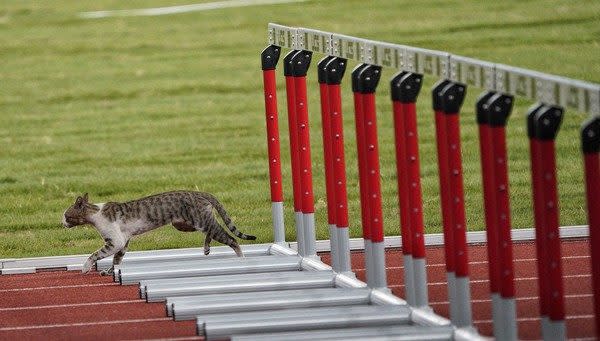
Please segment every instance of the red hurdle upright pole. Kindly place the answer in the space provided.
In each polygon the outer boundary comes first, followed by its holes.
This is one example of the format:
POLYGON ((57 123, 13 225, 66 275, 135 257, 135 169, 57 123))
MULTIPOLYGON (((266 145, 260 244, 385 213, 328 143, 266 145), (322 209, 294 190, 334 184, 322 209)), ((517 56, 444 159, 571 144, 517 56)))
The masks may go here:
POLYGON ((342 58, 333 58, 327 64, 325 68, 328 91, 328 99, 331 130, 331 154, 333 161, 333 192, 335 199, 334 203, 335 207, 335 215, 337 251, 337 255, 332 255, 332 257, 337 256, 338 272, 345 273, 351 272, 351 265, 349 241, 349 233, 348 210, 344 146, 343 123, 341 93, 341 82, 345 72, 347 60, 342 58))
POLYGON ((421 189, 416 112, 416 101, 421 88, 422 80, 422 75, 408 72, 401 72, 392 79, 391 87, 394 115, 399 201, 401 217, 405 275, 405 285, 409 304, 416 306, 428 306, 428 298, 424 237, 422 194, 421 189), (409 247, 405 252, 404 248, 405 245, 409 247), (404 238, 409 239, 404 244, 404 238))
POLYGON ((292 50, 284 58, 284 73, 286 84, 286 93, 288 117, 288 123, 290 147, 290 159, 293 190, 293 199, 296 234, 298 253, 302 255, 305 254, 304 247, 304 232, 302 214, 302 201, 300 171, 300 165, 298 143, 298 136, 296 112, 295 90, 293 72, 293 64, 292 60, 295 55, 302 51, 292 50))
POLYGON ((538 279, 545 282, 544 294, 539 297, 546 302, 542 304, 547 312, 547 320, 542 321, 542 334, 544 338, 555 338, 562 339, 566 338, 563 283, 562 276, 557 189, 555 139, 561 123, 563 114, 562 108, 554 106, 544 106, 533 115, 533 131, 536 142, 535 147, 532 151, 532 162, 536 163, 537 176, 534 180, 534 186, 536 206, 539 222, 541 224, 540 237, 542 244, 543 267, 538 279))
POLYGON ((466 93, 466 87, 462 84, 450 82, 441 92, 443 110, 445 118, 445 125, 446 139, 445 144, 449 173, 448 180, 450 196, 453 246, 454 250, 456 295, 457 315, 454 324, 459 327, 468 327, 472 325, 472 317, 471 310, 467 244, 466 233, 466 223, 464 201, 460 135, 459 118, 459 112, 466 93))
POLYGON ((274 45, 270 45, 261 52, 261 61, 263 73, 263 78, 265 107, 267 134, 267 141, 269 161, 269 171, 272 207, 272 215, 274 235, 274 242, 280 244, 285 243, 285 233, 283 213, 283 197, 281 167, 279 130, 278 125, 278 117, 276 87, 275 69, 279 59, 281 48, 274 45))
POLYGON ((448 159, 446 144, 447 143, 446 124, 446 116, 443 109, 443 89, 451 82, 448 80, 442 80, 434 86, 432 93, 432 99, 435 116, 436 141, 437 149, 438 166, 440 193, 440 202, 442 217, 447 280, 449 307, 451 320, 455 322, 458 314, 456 300, 456 284, 453 231, 450 190, 448 159))
POLYGON ((385 257, 381 192, 377 130, 377 126, 375 96, 376 89, 381 75, 381 66, 370 65, 362 69, 358 76, 359 89, 363 96, 362 106, 363 112, 363 134, 365 151, 366 177, 367 193, 371 243, 372 263, 373 269, 372 273, 373 279, 372 283, 374 288, 387 288, 387 283, 385 261, 385 257))
POLYGON ((490 141, 492 145, 492 158, 494 167, 493 174, 494 183, 493 190, 495 211, 494 217, 496 221, 494 225, 497 229, 497 253, 499 264, 499 278, 501 308, 503 316, 500 320, 504 324, 500 327, 502 331, 500 339, 516 340, 518 336, 516 317, 516 308, 511 230, 508 166, 508 160, 506 144, 506 124, 512 110, 513 102, 513 96, 502 94, 494 94, 487 103, 488 123, 490 127, 490 141))
POLYGON ((410 198, 408 188, 408 167, 406 163, 406 150, 404 112, 404 108, 400 100, 400 80, 409 72, 405 71, 401 71, 392 78, 391 85, 391 91, 393 111, 393 116, 395 136, 396 167, 397 175, 397 187, 402 246, 404 272, 405 296, 408 304, 412 306, 416 306, 414 275, 414 268, 412 250, 412 238, 410 218, 410 198))
POLYGON ((324 163, 326 186, 327 216, 329 229, 331 262, 334 271, 339 271, 337 245, 338 247, 337 237, 335 201, 333 170, 334 164, 332 154, 331 125, 330 108, 328 89, 329 87, 326 81, 326 73, 325 66, 336 57, 330 56, 326 56, 318 62, 318 78, 320 94, 321 113, 322 125, 323 149, 324 163))
POLYGON ((302 198, 302 223, 304 231, 304 254, 300 254, 305 257, 316 257, 316 242, 314 212, 314 199, 312 179, 312 172, 310 142, 306 80, 306 76, 312 57, 312 52, 303 50, 296 54, 292 58, 292 70, 294 81, 294 87, 296 118, 298 137, 298 145, 300 176, 300 182, 302 198))
POLYGON ((596 329, 596 335, 600 338, 600 200, 598 200, 600 189, 600 117, 595 117, 588 120, 582 125, 581 134, 582 151, 583 151, 586 188, 587 207, 592 265, 592 278, 594 298, 594 305, 596 329))
POLYGON ((489 122, 488 107, 490 98, 495 95, 495 92, 486 92, 480 96, 476 104, 477 121, 479 132, 480 151, 481 159, 481 169, 483 189, 484 208, 486 227, 486 233, 488 256, 488 260, 490 287, 492 306, 493 334, 496 338, 501 339, 503 335, 504 329, 502 305, 500 293, 500 269, 498 259, 498 228, 496 224, 496 205, 494 191, 494 160, 490 127, 489 122))
POLYGON ((368 190, 366 180, 366 149, 364 139, 363 100, 364 96, 361 92, 361 86, 359 80, 359 76, 362 71, 370 65, 367 64, 360 64, 353 69, 352 74, 352 87, 354 103, 357 152, 359 180, 359 185, 361 208, 361 221, 363 234, 363 238, 365 246, 365 263, 367 283, 370 287, 373 287, 373 277, 372 254, 371 231, 369 214, 368 195, 368 190))

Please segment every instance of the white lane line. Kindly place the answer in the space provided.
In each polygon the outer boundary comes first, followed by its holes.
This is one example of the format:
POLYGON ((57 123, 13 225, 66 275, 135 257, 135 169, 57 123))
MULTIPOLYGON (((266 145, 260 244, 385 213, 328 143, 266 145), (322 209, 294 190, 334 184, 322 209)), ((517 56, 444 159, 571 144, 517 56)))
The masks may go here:
MULTIPOLYGON (((562 277, 564 278, 591 278, 591 274, 584 274, 580 275, 568 275, 562 277)), ((515 281, 533 281, 538 280, 538 277, 523 277, 519 278, 515 278, 515 281)), ((447 282, 443 281, 445 282, 431 282, 427 283, 429 287, 430 286, 436 286, 447 285, 447 282)), ((489 279, 482 279, 480 280, 470 280, 469 284, 470 283, 485 283, 489 282, 489 279)), ((404 284, 400 284, 398 285, 393 285, 387 286, 390 288, 399 288, 404 287, 404 284)))
MULTIPOLYGON (((583 319, 594 319, 594 315, 588 314, 590 315, 574 315, 566 316, 566 320, 583 319)), ((525 318, 517 318, 517 322, 524 322, 537 321, 541 318, 537 317, 527 317, 525 318)), ((482 320, 474 320, 473 322, 474 324, 479 323, 490 323, 494 322, 490 319, 486 319, 482 320)))
MULTIPOLYGON (((572 295, 565 295, 565 298, 592 298, 594 294, 574 294, 572 295)), ((539 299, 539 296, 528 296, 526 297, 516 297, 516 300, 519 301, 535 300, 539 299)), ((470 301, 472 302, 470 303, 488 303, 492 301, 489 299, 474 299, 470 301)), ((429 303, 431 306, 442 305, 446 305, 450 303, 447 301, 440 301, 438 302, 431 302, 429 303)))
MULTIPOLYGON (((582 260, 592 258, 589 256, 565 256, 560 259, 573 259, 577 260, 578 259, 582 260)), ((526 258, 522 259, 515 259, 514 262, 534 262, 538 260, 535 258, 526 258)), ((472 261, 467 264, 472 265, 484 265, 488 264, 488 261, 472 261)), ((444 263, 434 263, 430 264, 426 264, 427 267, 441 267, 447 265, 444 263)), ((386 267, 386 269, 391 270, 396 270, 403 269, 403 266, 393 266, 391 267, 386 267)), ((364 267, 359 269, 355 269, 354 271, 365 271, 364 267)))
POLYGON ((184 337, 186 336, 182 337, 167 338, 149 339, 139 339, 123 340, 126 341, 176 341, 195 340, 204 340, 204 337, 198 336, 190 336, 184 337))
POLYGON ((35 306, 13 307, 4 308, 0 308, 0 312, 7 311, 32 310, 30 309, 41 309, 64 308, 70 308, 84 306, 90 306, 105 305, 118 304, 141 303, 145 303, 146 300, 138 299, 136 300, 127 300, 111 301, 95 302, 83 303, 63 304, 51 305, 35 306))
POLYGON ((87 19, 94 19, 112 17, 147 16, 153 16, 166 15, 199 11, 203 11, 227 8, 254 6, 262 5, 279 4, 303 2, 308 0, 231 0, 229 1, 222 1, 194 4, 175 6, 137 9, 96 11, 84 12, 79 13, 79 17, 87 19))
POLYGON ((127 320, 100 321, 96 322, 87 322, 75 323, 59 324, 37 325, 30 326, 10 327, 0 328, 0 331, 15 331, 19 330, 40 329, 55 328, 68 327, 91 326, 100 325, 119 324, 136 323, 153 322, 168 321, 172 321, 173 319, 169 317, 165 317, 163 318, 137 319, 127 320))
POLYGON ((70 285, 54 286, 32 287, 23 288, 5 289, 0 289, 0 293, 4 293, 24 291, 42 290, 55 289, 79 288, 84 287, 92 287, 111 286, 115 286, 120 285, 117 283, 99 283, 95 284, 86 284, 70 285))

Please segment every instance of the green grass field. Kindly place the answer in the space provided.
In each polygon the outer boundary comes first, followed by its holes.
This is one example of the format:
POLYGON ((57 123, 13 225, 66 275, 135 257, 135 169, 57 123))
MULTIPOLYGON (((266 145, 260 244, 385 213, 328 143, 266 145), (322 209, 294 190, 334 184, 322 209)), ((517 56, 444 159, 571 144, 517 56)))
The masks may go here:
MULTIPOLYGON (((367 38, 428 48, 600 83, 600 1, 539 0, 535 1, 309 1, 304 3, 236 8, 154 17, 129 17, 86 20, 76 16, 81 11, 148 7, 186 4, 180 0, 118 1, 23 1, 7 0, 0 7, 0 258, 28 256, 91 253, 103 243, 91 226, 66 230, 60 224, 62 213, 78 195, 88 191, 93 202, 126 200, 171 189, 197 189, 217 194, 243 231, 258 236, 258 243, 271 241, 270 209, 263 100, 259 53, 266 45, 267 22, 315 28, 367 38)), ((584 191, 578 133, 584 114, 568 111, 558 140, 561 225, 585 224, 584 191)), ((509 143, 512 215, 514 227, 532 227, 528 150, 524 114, 531 102, 518 101, 509 124, 509 143)), ((428 79, 418 105, 426 228, 430 232, 441 231, 433 121, 429 90, 435 79, 428 79)), ((399 235, 392 129, 388 82, 395 70, 384 70, 378 100, 381 160, 386 235, 399 235)), ((473 107, 480 90, 471 87, 461 115, 468 223, 470 230, 483 230, 483 219, 477 135, 473 107)), ((316 72, 313 67, 309 75, 314 177, 318 238, 327 238, 322 150, 316 72)), ((343 88, 351 229, 352 237, 360 236, 360 214, 351 93, 347 79, 343 88)), ((198 246, 204 238, 196 233, 181 233, 166 227, 134 240, 131 250, 198 246)), ((287 126, 282 75, 278 79, 287 232, 288 241, 294 239, 287 126)))

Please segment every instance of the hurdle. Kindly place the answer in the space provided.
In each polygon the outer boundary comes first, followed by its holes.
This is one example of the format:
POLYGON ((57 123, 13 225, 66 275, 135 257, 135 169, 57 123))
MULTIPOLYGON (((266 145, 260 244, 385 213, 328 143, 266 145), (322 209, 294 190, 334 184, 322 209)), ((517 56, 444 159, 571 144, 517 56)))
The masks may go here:
MULTIPOLYGON (((430 50, 379 42, 309 29, 268 24, 268 46, 260 53, 263 76, 273 233, 273 244, 243 245, 244 258, 236 257, 230 247, 215 247, 205 256, 200 248, 130 252, 115 269, 114 281, 139 286, 140 299, 150 302, 164 302, 165 314, 177 321, 194 320, 198 334, 209 340, 306 339, 332 340, 353 339, 483 340, 472 325, 467 242, 487 242, 494 335, 499 339, 517 339, 512 235, 525 234, 536 240, 543 338, 565 338, 566 332, 559 235, 572 234, 573 227, 559 228, 555 141, 566 107, 589 113, 592 117, 583 123, 581 133, 591 245, 600 244, 600 208, 596 197, 600 186, 600 85, 593 84, 430 50), (432 96, 439 173, 441 208, 451 320, 436 315, 428 305, 425 248, 432 236, 424 236, 416 104, 425 75, 437 80, 432 96), (384 240, 376 103, 376 89, 384 74, 390 70, 398 195, 399 223, 404 264, 407 301, 392 295, 387 285, 384 251, 384 240), (529 136, 535 232, 511 230, 506 129, 516 96, 538 102, 527 113, 527 132, 529 136), (358 164, 362 238, 365 248, 366 284, 351 273, 341 84, 350 60, 359 63, 351 72, 358 164), (469 239, 465 218, 462 160, 459 118, 468 87, 483 89, 475 108, 478 127, 486 230, 469 239), (307 77, 313 54, 325 54, 317 66, 320 99, 327 202, 327 227, 330 237, 332 267, 320 261, 315 236, 314 201, 308 107, 307 77), (285 241, 281 160, 275 71, 283 49, 291 50, 282 60, 287 103, 296 245, 285 241)), ((87 256, 70 256, 48 259, 0 260, 1 274, 34 272, 40 269, 79 269, 87 256)), ((595 296, 596 322, 600 331, 600 250, 592 248, 593 283, 595 296)), ((110 268, 113 259, 107 258, 96 263, 96 269, 110 268)))
MULTIPOLYGON (((367 286, 383 289, 387 281, 381 274, 382 254, 379 248, 382 218, 380 210, 381 198, 378 170, 375 91, 384 67, 398 70, 390 81, 396 146, 396 165, 402 246, 407 304, 416 307, 427 307, 426 277, 425 272, 422 206, 416 124, 416 102, 424 74, 441 79, 432 90, 438 157, 441 204, 451 322, 458 327, 468 330, 472 325, 460 136, 459 114, 468 86, 485 90, 476 102, 476 120, 478 124, 488 257, 494 334, 501 339, 517 339, 514 270, 512 248, 506 127, 516 96, 537 102, 528 114, 527 124, 530 141, 531 166, 540 294, 540 311, 543 338, 565 337, 564 311, 558 223, 558 201, 554 143, 564 108, 570 108, 596 116, 600 114, 600 85, 455 55, 444 52, 386 43, 304 28, 268 24, 268 44, 297 51, 308 51, 325 55, 319 64, 319 78, 323 127, 323 139, 329 228, 333 230, 335 218, 329 208, 335 205, 331 176, 330 127, 326 113, 328 99, 324 68, 336 58, 359 62, 352 72, 352 89, 354 101, 362 227, 364 243, 367 286)), ((340 239, 331 238, 332 265, 337 268, 340 239)), ((596 185, 592 166, 587 172, 588 183, 596 185)))

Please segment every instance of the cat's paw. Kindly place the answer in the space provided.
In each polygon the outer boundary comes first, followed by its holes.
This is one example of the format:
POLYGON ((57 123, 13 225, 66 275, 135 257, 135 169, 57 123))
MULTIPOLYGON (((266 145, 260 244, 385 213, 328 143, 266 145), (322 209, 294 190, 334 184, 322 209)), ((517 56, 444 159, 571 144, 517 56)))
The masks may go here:
POLYGON ((204 252, 204 254, 207 255, 209 255, 210 251, 210 249, 206 249, 205 247, 204 252))
POLYGON ((105 276, 112 276, 114 273, 114 269, 112 266, 111 268, 103 270, 100 273, 100 275, 105 276))
POLYGON ((90 272, 93 265, 94 264, 88 261, 83 266, 82 270, 82 274, 86 274, 90 272))

